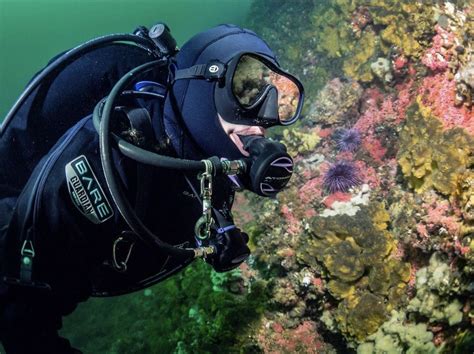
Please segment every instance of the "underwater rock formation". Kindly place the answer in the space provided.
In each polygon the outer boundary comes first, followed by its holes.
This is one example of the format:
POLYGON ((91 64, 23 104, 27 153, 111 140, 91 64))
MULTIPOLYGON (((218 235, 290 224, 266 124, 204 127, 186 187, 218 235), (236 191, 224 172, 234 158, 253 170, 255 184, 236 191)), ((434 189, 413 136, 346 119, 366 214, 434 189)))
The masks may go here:
POLYGON ((455 99, 457 105, 463 104, 468 107, 472 107, 474 100, 474 55, 466 66, 462 68, 457 72, 455 76, 456 86, 456 95, 455 99))
MULTIPOLYGON (((305 321, 314 321, 313 333, 340 352, 357 349, 358 353, 426 353, 453 352, 457 346, 473 350, 468 328, 473 327, 472 280, 474 273, 474 144, 474 115, 472 111, 472 7, 464 2, 433 2, 378 0, 369 3, 356 0, 340 0, 333 2, 280 2, 279 13, 285 13, 285 30, 291 28, 289 18, 300 10, 304 12, 303 21, 292 25, 301 37, 293 36, 288 43, 273 37, 269 44, 278 43, 283 61, 304 63, 301 77, 305 83, 319 90, 318 95, 309 95, 302 130, 316 133, 320 139, 313 151, 306 149, 295 157, 295 174, 287 189, 276 200, 261 202, 250 196, 250 205, 258 211, 253 222, 254 264, 273 285, 270 303, 265 319, 278 318, 278 331, 298 328, 305 321), (346 161, 358 167, 361 184, 341 191, 327 188, 327 174, 333 162, 346 161), (356 142, 349 148, 344 148, 343 133, 358 131, 356 142), (324 328, 339 337, 324 336, 324 328), (322 85, 321 77, 326 77, 326 84, 322 85)), ((253 27, 269 32, 278 26, 263 21, 253 27)), ((270 333, 265 344, 266 350, 276 344, 270 333)), ((254 9, 266 8, 265 2, 256 1, 254 9)), ((307 347, 300 352, 311 352, 307 347)))
POLYGON ((342 81, 337 77, 326 84, 324 88, 319 92, 318 96, 311 104, 309 116, 311 120, 310 120, 309 124, 334 124, 341 123, 349 119, 357 113, 358 103, 362 93, 362 89, 359 83, 355 81, 342 81))

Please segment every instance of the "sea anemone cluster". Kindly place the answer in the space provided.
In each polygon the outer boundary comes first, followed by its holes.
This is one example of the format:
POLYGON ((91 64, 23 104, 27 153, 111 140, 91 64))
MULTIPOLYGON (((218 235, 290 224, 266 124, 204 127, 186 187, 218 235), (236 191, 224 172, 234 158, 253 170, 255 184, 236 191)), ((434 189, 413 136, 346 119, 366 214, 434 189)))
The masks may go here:
POLYGON ((349 189, 362 183, 359 173, 358 169, 355 164, 349 161, 342 160, 337 162, 330 166, 324 177, 323 184, 324 188, 330 193, 341 192, 347 192, 349 189))

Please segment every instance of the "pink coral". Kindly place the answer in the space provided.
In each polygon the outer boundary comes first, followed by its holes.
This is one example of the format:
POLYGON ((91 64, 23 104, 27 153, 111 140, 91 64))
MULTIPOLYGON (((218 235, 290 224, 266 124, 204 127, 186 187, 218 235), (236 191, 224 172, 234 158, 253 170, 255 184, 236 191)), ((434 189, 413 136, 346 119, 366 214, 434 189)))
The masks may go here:
POLYGON ((321 164, 319 168, 319 172, 320 172, 319 176, 309 179, 299 190, 298 195, 300 200, 303 204, 307 205, 315 201, 320 198, 321 198, 323 190, 323 186, 324 176, 329 167, 329 163, 326 162, 321 164))
POLYGON ((382 158, 383 158, 387 150, 382 144, 379 139, 369 135, 370 136, 366 136, 363 140, 363 146, 365 149, 373 159, 377 162, 382 162, 382 158))
POLYGON ((411 79, 407 81, 397 85, 396 84, 397 96, 393 104, 393 107, 395 112, 395 116, 394 123, 398 125, 405 119, 406 115, 406 110, 413 101, 415 96, 416 92, 413 87, 414 81, 411 79))
POLYGON ((239 267, 240 272, 243 279, 248 282, 249 281, 256 278, 257 275, 257 271, 251 268, 250 267, 246 262, 243 262, 239 267))
POLYGON ((413 289, 415 288, 416 282, 416 274, 418 270, 418 266, 414 265, 416 264, 411 264, 409 281, 408 282, 408 286, 413 289))
POLYGON ((407 69, 408 59, 403 55, 398 55, 393 61, 393 68, 396 74, 400 74, 406 70, 407 69))
POLYGON ((324 128, 326 129, 321 129, 317 130, 317 134, 318 134, 320 138, 325 138, 331 135, 333 131, 333 129, 329 128, 324 128))
POLYGON ((460 241, 456 238, 455 242, 454 243, 454 248, 456 252, 462 256, 466 256, 470 251, 470 247, 468 246, 463 246, 460 241))
POLYGON ((405 82, 396 85, 397 95, 383 94, 378 88, 370 88, 364 91, 363 100, 362 113, 355 125, 354 128, 366 134, 373 134, 375 128, 383 123, 388 123, 399 124, 404 120, 407 107, 413 100, 416 93, 413 89, 414 79, 410 79, 405 82))
POLYGON ((417 224, 417 231, 420 236, 424 238, 428 237, 429 236, 428 233, 426 226, 427 225, 421 224, 417 224))
POLYGON ((455 35, 452 33, 444 29, 440 26, 436 24, 435 28, 436 34, 433 38, 433 44, 431 48, 427 49, 421 60, 423 64, 431 70, 435 72, 444 71, 448 68, 449 61, 451 58, 452 54, 449 48, 453 48, 455 35))
POLYGON ((265 353, 273 354, 284 353, 300 353, 315 354, 325 352, 325 344, 316 330, 316 323, 308 320, 304 321, 295 328, 287 328, 282 324, 278 322, 268 323, 268 325, 261 328, 257 337, 259 344, 265 353))
POLYGON ((283 326, 279 323, 278 322, 274 322, 272 325, 272 329, 277 333, 282 333, 284 330, 283 326))
POLYGON ((387 149, 376 135, 376 128, 383 125, 399 125, 405 118, 407 108, 413 100, 416 93, 413 89, 413 80, 411 79, 396 86, 398 95, 383 94, 380 90, 375 88, 367 89, 364 94, 363 100, 362 113, 353 127, 363 133, 362 146, 376 162, 381 163, 386 153, 387 149))
POLYGON ((384 115, 380 114, 380 108, 377 104, 383 101, 384 97, 380 90, 371 88, 366 90, 365 91, 362 99, 363 101, 363 114, 359 118, 353 128, 358 129, 361 133, 366 133, 374 128, 381 123, 385 119, 384 115))
POLYGON ((319 293, 324 293, 324 284, 322 278, 318 277, 313 277, 312 282, 313 285, 319 293))
POLYGON ((448 73, 440 73, 435 75, 424 78, 418 92, 422 99, 422 103, 431 109, 434 115, 441 120, 445 129, 450 129, 456 127, 465 128, 470 134, 474 134, 474 113, 466 106, 455 107, 455 96, 456 82, 449 79, 448 73))
POLYGON ((316 211, 314 209, 308 209, 304 211, 304 217, 309 219, 317 215, 316 211))
POLYGON ((332 194, 331 194, 328 196, 323 200, 323 204, 328 208, 331 208, 332 204, 336 201, 346 202, 347 201, 351 200, 351 196, 352 197, 350 193, 336 192, 332 194))
POLYGON ((448 201, 444 201, 438 202, 434 201, 431 204, 427 203, 422 204, 426 211, 426 216, 423 218, 428 230, 436 228, 440 226, 444 228, 448 234, 452 237, 458 236, 460 229, 460 225, 458 217, 454 214, 452 209, 448 201))
POLYGON ((392 257, 397 260, 402 260, 405 256, 405 246, 403 243, 399 242, 394 250, 393 254, 392 252, 392 257))
POLYGON ((335 160, 341 160, 352 161, 354 159, 354 155, 353 153, 348 151, 344 151, 337 154, 335 160))
POLYGON ((381 182, 380 177, 380 176, 374 168, 368 165, 363 161, 356 161, 356 165, 358 168, 360 172, 362 181, 367 184, 372 188, 377 188, 379 187, 381 182))
POLYGON ((311 179, 304 184, 300 189, 299 193, 299 197, 302 203, 307 204, 311 203, 312 202, 321 197, 322 191, 322 185, 323 181, 322 177, 317 177, 312 179, 311 179))
POLYGON ((287 232, 291 235, 296 235, 300 233, 301 231, 301 227, 300 222, 293 212, 288 206, 288 205, 285 204, 281 206, 281 212, 287 224, 287 232))

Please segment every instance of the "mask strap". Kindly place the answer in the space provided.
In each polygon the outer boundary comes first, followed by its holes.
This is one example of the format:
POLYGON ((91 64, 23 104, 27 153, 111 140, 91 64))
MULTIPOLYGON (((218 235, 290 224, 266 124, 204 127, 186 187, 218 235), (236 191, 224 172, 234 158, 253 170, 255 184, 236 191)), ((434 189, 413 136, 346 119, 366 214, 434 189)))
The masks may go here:
POLYGON ((207 64, 200 64, 199 65, 195 65, 189 68, 177 70, 174 75, 174 80, 187 79, 204 78, 204 75, 207 64))
POLYGON ((176 80, 185 79, 204 79, 207 81, 221 80, 224 77, 226 69, 225 64, 217 60, 213 60, 205 64, 200 64, 184 69, 176 70, 172 79, 173 84, 176 80))

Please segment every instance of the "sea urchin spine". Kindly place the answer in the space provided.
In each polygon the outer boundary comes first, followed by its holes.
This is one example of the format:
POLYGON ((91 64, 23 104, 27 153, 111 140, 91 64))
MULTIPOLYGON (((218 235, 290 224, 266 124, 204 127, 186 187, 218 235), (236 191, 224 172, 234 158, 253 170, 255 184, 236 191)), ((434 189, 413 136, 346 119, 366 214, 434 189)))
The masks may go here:
POLYGON ((360 178, 358 169, 352 162, 343 160, 337 162, 331 166, 324 176, 323 185, 326 190, 331 193, 340 192, 347 192, 350 188, 361 184, 363 182, 360 178))
POLYGON ((356 129, 342 129, 344 130, 337 131, 334 137, 337 147, 338 151, 346 151, 353 152, 357 150, 361 143, 361 139, 360 132, 356 129))

